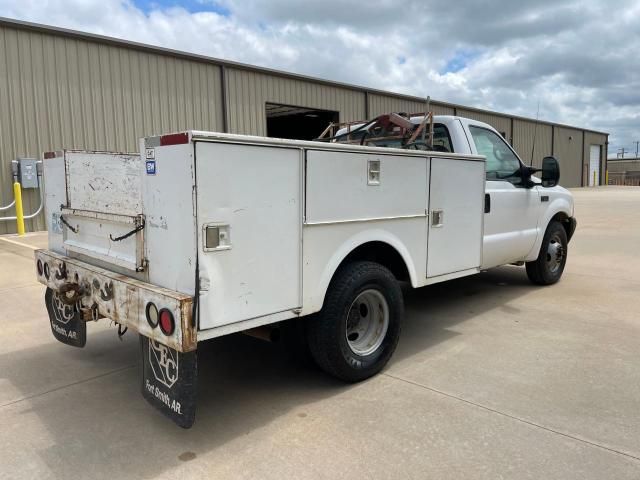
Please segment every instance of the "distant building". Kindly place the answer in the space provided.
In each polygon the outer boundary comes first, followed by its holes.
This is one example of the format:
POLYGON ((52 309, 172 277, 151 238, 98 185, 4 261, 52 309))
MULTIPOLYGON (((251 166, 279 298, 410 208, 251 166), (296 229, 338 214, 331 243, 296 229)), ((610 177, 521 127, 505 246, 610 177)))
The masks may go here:
MULTIPOLYGON (((352 121, 368 119, 389 112, 424 112, 426 99, 243 64, 86 33, 0 18, 0 205, 7 205, 12 199, 10 160, 20 157, 40 157, 42 152, 64 148, 137 152, 139 138, 151 135, 193 129, 288 138, 313 139, 332 121, 352 121)), ((433 100, 429 107, 436 115, 460 115, 490 124, 504 136, 525 163, 540 167, 543 156, 554 155, 559 159, 561 170, 561 186, 572 187, 602 183, 606 167, 608 134, 601 132, 526 118, 433 100)), ((25 213, 34 212, 40 202, 36 190, 25 190, 23 200, 25 213)), ((44 219, 42 215, 27 221, 27 230, 45 229, 44 219)), ((0 223, 0 233, 14 232, 14 222, 0 223)))
POLYGON ((608 167, 609 184, 620 185, 629 185, 640 186, 640 157, 628 157, 626 158, 609 158, 607 163, 608 167))

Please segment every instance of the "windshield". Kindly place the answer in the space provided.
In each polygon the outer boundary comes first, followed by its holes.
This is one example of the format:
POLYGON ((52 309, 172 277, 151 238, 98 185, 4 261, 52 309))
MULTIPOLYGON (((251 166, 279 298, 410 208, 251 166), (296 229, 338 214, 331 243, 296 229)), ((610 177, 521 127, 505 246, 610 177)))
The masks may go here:
POLYGON ((520 180, 520 169, 521 165, 519 160, 503 139, 499 135, 492 131, 482 127, 470 125, 469 129, 473 138, 476 147, 477 153, 486 157, 486 176, 487 180, 506 180, 517 184, 520 180))

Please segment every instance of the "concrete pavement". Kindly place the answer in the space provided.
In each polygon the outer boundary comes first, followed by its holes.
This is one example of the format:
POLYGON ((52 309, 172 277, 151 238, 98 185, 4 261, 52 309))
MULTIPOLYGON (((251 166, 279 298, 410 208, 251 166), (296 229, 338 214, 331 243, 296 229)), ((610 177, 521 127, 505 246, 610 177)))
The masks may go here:
POLYGON ((406 292, 407 316, 398 350, 383 374, 357 385, 345 385, 289 359, 281 347, 238 335, 207 342, 199 352, 200 375, 199 410, 194 429, 183 431, 155 411, 141 398, 137 336, 128 335, 120 342, 113 327, 104 321, 89 325, 87 347, 80 351, 56 342, 51 335, 43 301, 44 289, 36 283, 30 246, 47 243, 42 235, 0 238, 0 324, 3 330, 0 348, 0 478, 275 478, 449 478, 640 479, 640 274, 640 188, 609 187, 575 190, 578 229, 570 246, 568 265, 561 283, 544 289, 530 285, 522 268, 504 267, 472 277, 406 292))

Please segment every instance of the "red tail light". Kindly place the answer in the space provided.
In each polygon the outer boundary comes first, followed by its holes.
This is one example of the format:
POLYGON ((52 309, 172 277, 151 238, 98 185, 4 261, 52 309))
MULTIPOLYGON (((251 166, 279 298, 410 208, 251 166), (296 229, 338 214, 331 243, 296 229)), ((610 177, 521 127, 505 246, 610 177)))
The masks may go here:
POLYGON ((189 142, 189 136, 187 132, 171 134, 160 136, 160 145, 163 146, 182 144, 185 144, 189 142))
POLYGON ((175 327, 175 323, 173 315, 170 310, 164 308, 159 311, 159 325, 161 330, 165 335, 170 336, 174 331, 175 327))

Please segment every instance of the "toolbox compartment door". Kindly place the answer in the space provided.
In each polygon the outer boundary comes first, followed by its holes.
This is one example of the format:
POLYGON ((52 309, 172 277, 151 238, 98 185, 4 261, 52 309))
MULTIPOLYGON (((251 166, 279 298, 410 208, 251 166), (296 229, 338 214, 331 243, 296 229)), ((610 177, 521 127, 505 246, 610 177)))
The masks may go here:
POLYGON ((81 258, 98 260, 107 264, 116 265, 130 271, 141 271, 144 267, 144 242, 141 185, 142 163, 139 155, 101 152, 63 151, 65 176, 66 202, 57 210, 53 209, 51 223, 62 235, 63 242, 62 247, 71 255, 81 258))
POLYGON ((483 220, 485 173, 484 161, 435 157, 430 159, 429 218, 427 257, 427 278, 479 268, 482 262, 483 220))
POLYGON ((141 185, 142 163, 138 154, 129 154, 98 152, 67 151, 65 157, 65 164, 68 204, 68 208, 130 216, 134 216, 142 213, 141 185))
POLYGON ((299 308, 301 304, 302 173, 303 153, 301 149, 201 141, 195 144, 196 157, 199 278, 200 278, 199 315, 200 329, 211 328, 299 308))

